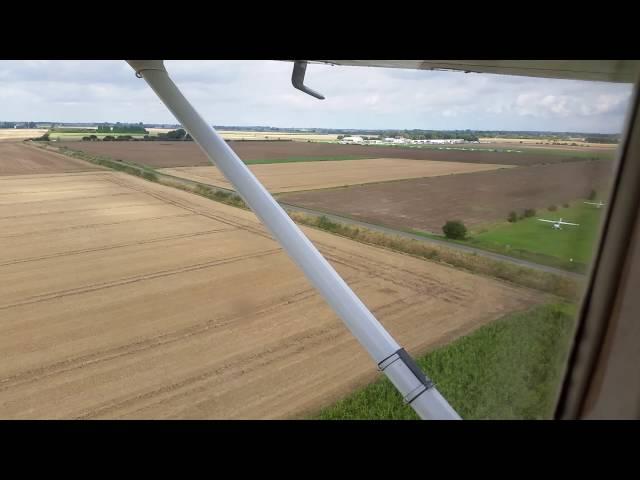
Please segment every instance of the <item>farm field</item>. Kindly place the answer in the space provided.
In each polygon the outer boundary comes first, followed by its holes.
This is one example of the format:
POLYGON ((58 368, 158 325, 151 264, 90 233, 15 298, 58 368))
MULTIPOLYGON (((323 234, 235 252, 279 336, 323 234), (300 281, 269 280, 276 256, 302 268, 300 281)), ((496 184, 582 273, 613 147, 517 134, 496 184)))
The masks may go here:
MULTIPOLYGON (((557 396, 571 345, 576 313, 575 305, 559 303, 534 307, 528 311, 510 314, 477 330, 471 334, 430 352, 415 360, 437 385, 439 390, 464 419, 532 420, 553 418, 557 396)), ((418 420, 416 413, 405 404, 391 383, 385 377, 352 394, 313 416, 320 419, 418 420)))
POLYGON ((133 138, 141 139, 146 135, 141 133, 135 133, 131 134, 127 133, 102 133, 92 132, 94 133, 86 132, 82 133, 74 132, 52 132, 49 137, 52 141, 61 142, 73 142, 78 143, 82 142, 82 138, 86 136, 92 135, 96 135, 97 138, 101 140, 106 136, 110 136, 117 137, 127 135, 131 136, 133 138))
POLYGON ((507 254, 519 251, 545 256, 567 266, 572 263, 581 264, 585 269, 592 258, 603 209, 599 209, 581 202, 577 202, 567 208, 560 207, 555 212, 547 209, 539 209, 535 217, 523 219, 513 223, 504 222, 473 234, 468 243, 478 247, 507 254), (538 221, 537 218, 556 220, 561 218, 565 221, 579 224, 579 226, 563 226, 562 230, 553 230, 551 224, 538 221))
POLYGON ((337 141, 338 134, 297 133, 277 132, 241 131, 237 130, 229 131, 219 130, 218 132, 224 139, 235 140, 253 140, 257 141, 272 140, 290 140, 307 142, 305 141, 324 142, 337 141))
MULTIPOLYGON (((252 141, 275 141, 280 140, 304 142, 331 142, 337 140, 337 135, 277 133, 267 132, 219 131, 218 133, 225 139, 231 140, 252 141)), ((130 135, 134 138, 143 138, 145 134, 141 134, 107 133, 97 134, 97 126, 94 132, 75 132, 71 131, 67 132, 62 128, 58 128, 59 131, 51 132, 49 137, 53 140, 62 141, 81 141, 84 136, 94 134, 101 139, 107 135, 117 136, 120 135, 130 135)), ((166 133, 175 129, 165 128, 146 128, 150 136, 156 136, 161 133, 166 133)), ((19 138, 31 138, 39 135, 28 135, 19 138)), ((43 134, 48 130, 42 130, 43 134)))
MULTIPOLYGON (((518 154, 529 154, 542 155, 550 157, 554 157, 558 160, 563 157, 571 161, 604 159, 613 160, 617 150, 613 148, 570 147, 566 146, 549 146, 545 145, 529 146, 524 146, 501 144, 486 145, 480 144, 479 149, 483 150, 485 149, 503 151, 512 151, 518 154)), ((558 161, 547 163, 559 163, 558 161)))
POLYGON ((401 229, 412 229, 441 234, 443 225, 449 220, 461 220, 470 228, 489 223, 505 220, 510 211, 531 208, 545 208, 552 204, 558 205, 588 196, 591 190, 607 187, 614 163, 604 160, 534 166, 429 178, 423 178, 376 184, 351 186, 347 188, 320 191, 302 192, 278 195, 279 200, 295 205, 401 229))
POLYGON ((542 147, 545 148, 556 148, 560 149, 564 148, 569 149, 582 149, 586 148, 591 149, 598 149, 609 150, 617 148, 617 145, 613 144, 607 144, 586 142, 578 140, 565 140, 559 141, 544 139, 536 139, 530 138, 526 139, 510 138, 484 138, 479 138, 479 140, 482 144, 511 145, 521 145, 534 148, 542 147), (555 142, 570 145, 552 145, 555 142), (569 144, 576 143, 576 147, 569 144))
MULTIPOLYGON (((326 159, 330 157, 390 158, 488 164, 513 165, 529 165, 580 161, 584 160, 584 152, 579 152, 574 155, 554 155, 547 153, 510 153, 504 152, 460 150, 449 150, 434 148, 410 148, 331 144, 331 143, 280 141, 228 141, 229 146, 245 161, 262 160, 281 160, 291 158, 319 158, 326 159)), ((59 146, 64 146, 91 154, 107 156, 112 158, 144 165, 155 168, 163 168, 210 165, 206 157, 194 142, 59 142, 59 146)))
POLYGON ((526 145, 503 143, 483 143, 481 144, 441 146, 427 146, 421 148, 428 149, 459 151, 510 153, 518 155, 540 155, 551 157, 552 162, 543 162, 546 163, 559 163, 560 159, 553 157, 565 157, 573 161, 578 161, 582 159, 614 159, 617 148, 608 147, 604 148, 549 145, 526 145))
POLYGON ((48 151, 44 151, 34 146, 25 145, 24 142, 0 142, 0 176, 7 175, 38 174, 49 173, 76 172, 100 170, 100 168, 83 161, 71 158, 67 156, 48 151))
MULTIPOLYGON (((501 165, 460 163, 456 162, 438 162, 380 158, 376 159, 352 160, 254 165, 249 167, 270 192, 276 193, 318 189, 410 178, 430 177, 491 170, 512 167, 501 165)), ((207 166, 203 167, 182 167, 158 169, 159 172, 199 182, 229 189, 234 189, 216 166, 207 166)))
POLYGON ((0 129, 0 141, 12 141, 38 137, 42 135, 47 132, 47 129, 0 129))
MULTIPOLYGON (((371 360, 276 243, 267 234, 252 213, 121 173, 101 171, 67 174, 1 176, 0 229, 0 311, 0 418, 280 418, 302 416, 326 406, 378 376, 371 360)), ((307 234, 396 338, 415 355, 464 335, 509 312, 525 310, 548 299, 540 293, 307 228, 307 234)))

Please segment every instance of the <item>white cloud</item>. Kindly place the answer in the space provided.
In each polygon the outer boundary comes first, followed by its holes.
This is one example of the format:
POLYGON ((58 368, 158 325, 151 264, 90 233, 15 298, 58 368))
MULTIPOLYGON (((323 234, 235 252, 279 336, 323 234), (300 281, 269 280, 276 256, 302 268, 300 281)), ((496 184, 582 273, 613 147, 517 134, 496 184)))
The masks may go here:
MULTIPOLYGON (((621 128, 632 87, 627 85, 446 72, 416 71, 361 67, 346 67, 311 64, 307 70, 306 84, 326 95, 326 100, 319 101, 296 90, 291 86, 292 63, 275 61, 166 61, 167 69, 185 94, 211 123, 221 124, 351 128, 498 129, 586 131, 616 132, 621 128)), ((135 78, 133 70, 123 61, 0 61, 0 120, 115 121, 176 122, 143 80, 135 78)))

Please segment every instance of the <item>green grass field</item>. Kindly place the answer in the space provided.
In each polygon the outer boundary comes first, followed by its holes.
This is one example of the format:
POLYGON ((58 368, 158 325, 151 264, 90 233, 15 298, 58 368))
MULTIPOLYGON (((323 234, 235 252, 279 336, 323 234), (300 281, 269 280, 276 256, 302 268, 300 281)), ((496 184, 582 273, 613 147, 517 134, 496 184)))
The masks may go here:
POLYGON ((539 208, 535 217, 520 220, 514 223, 504 222, 471 235, 466 242, 476 247, 571 270, 584 271, 592 258, 603 209, 598 209, 594 206, 584 204, 581 200, 566 208, 561 207, 554 211, 539 208), (538 218, 554 220, 561 218, 565 221, 579 224, 579 226, 563 226, 561 230, 554 230, 551 224, 538 221, 538 218))
MULTIPOLYGON (((573 305, 561 303, 538 306, 526 312, 508 315, 446 346, 433 351, 418 360, 419 365, 436 384, 438 389, 464 419, 546 419, 552 417, 556 398, 569 348, 575 320, 576 309, 573 305)), ((318 413, 314 419, 418 419, 413 410, 405 404, 391 383, 385 377, 318 413)))
POLYGON ((568 157, 586 159, 612 159, 615 157, 616 149, 602 150, 570 150, 558 148, 551 146, 544 148, 539 147, 535 148, 524 145, 499 147, 488 147, 482 144, 442 145, 389 145, 385 145, 390 147, 407 149, 406 148, 434 150, 469 151, 502 153, 514 155, 533 154, 568 157))
POLYGON ((613 159, 616 153, 615 149, 608 150, 590 151, 555 149, 553 147, 545 148, 527 148, 522 148, 523 152, 534 154, 561 156, 576 158, 595 159, 613 159))

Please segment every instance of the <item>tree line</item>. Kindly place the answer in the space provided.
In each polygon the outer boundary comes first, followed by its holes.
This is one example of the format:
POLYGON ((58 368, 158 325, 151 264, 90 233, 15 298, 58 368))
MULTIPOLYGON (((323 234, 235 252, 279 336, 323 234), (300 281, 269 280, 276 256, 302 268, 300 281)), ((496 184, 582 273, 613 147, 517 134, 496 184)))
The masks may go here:
POLYGON ((26 128, 27 129, 36 129, 38 125, 34 122, 0 122, 0 129, 26 128))
MULTIPOLYGON (((142 139, 134 137, 130 135, 106 135, 101 139, 96 135, 83 136, 82 141, 193 141, 192 137, 183 129, 176 129, 178 130, 173 130, 166 133, 160 133, 156 136, 149 135, 145 135, 142 139)), ((114 133, 113 131, 109 130, 109 133, 114 133)))
POLYGON ((102 124, 98 125, 97 129, 97 133, 113 133, 136 134, 146 134, 150 133, 146 130, 141 122, 137 124, 122 124, 118 121, 115 125, 107 124, 102 124))

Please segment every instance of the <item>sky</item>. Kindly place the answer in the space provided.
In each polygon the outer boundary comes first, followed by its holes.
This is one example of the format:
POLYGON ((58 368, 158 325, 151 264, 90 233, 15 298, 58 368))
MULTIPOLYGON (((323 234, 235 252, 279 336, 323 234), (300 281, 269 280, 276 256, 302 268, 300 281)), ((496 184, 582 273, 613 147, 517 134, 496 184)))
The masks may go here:
MULTIPOLYGON (((277 61, 166 61, 165 65, 174 81, 207 121, 215 125, 291 127, 295 128, 474 130, 564 131, 598 133, 620 133, 632 91, 632 85, 468 73, 337 66, 310 64, 307 69, 305 84, 325 95, 325 100, 317 100, 293 88, 291 84, 292 63, 277 61)), ((178 123, 142 79, 136 78, 132 69, 123 61, 0 61, 0 121, 115 122, 178 123)))

